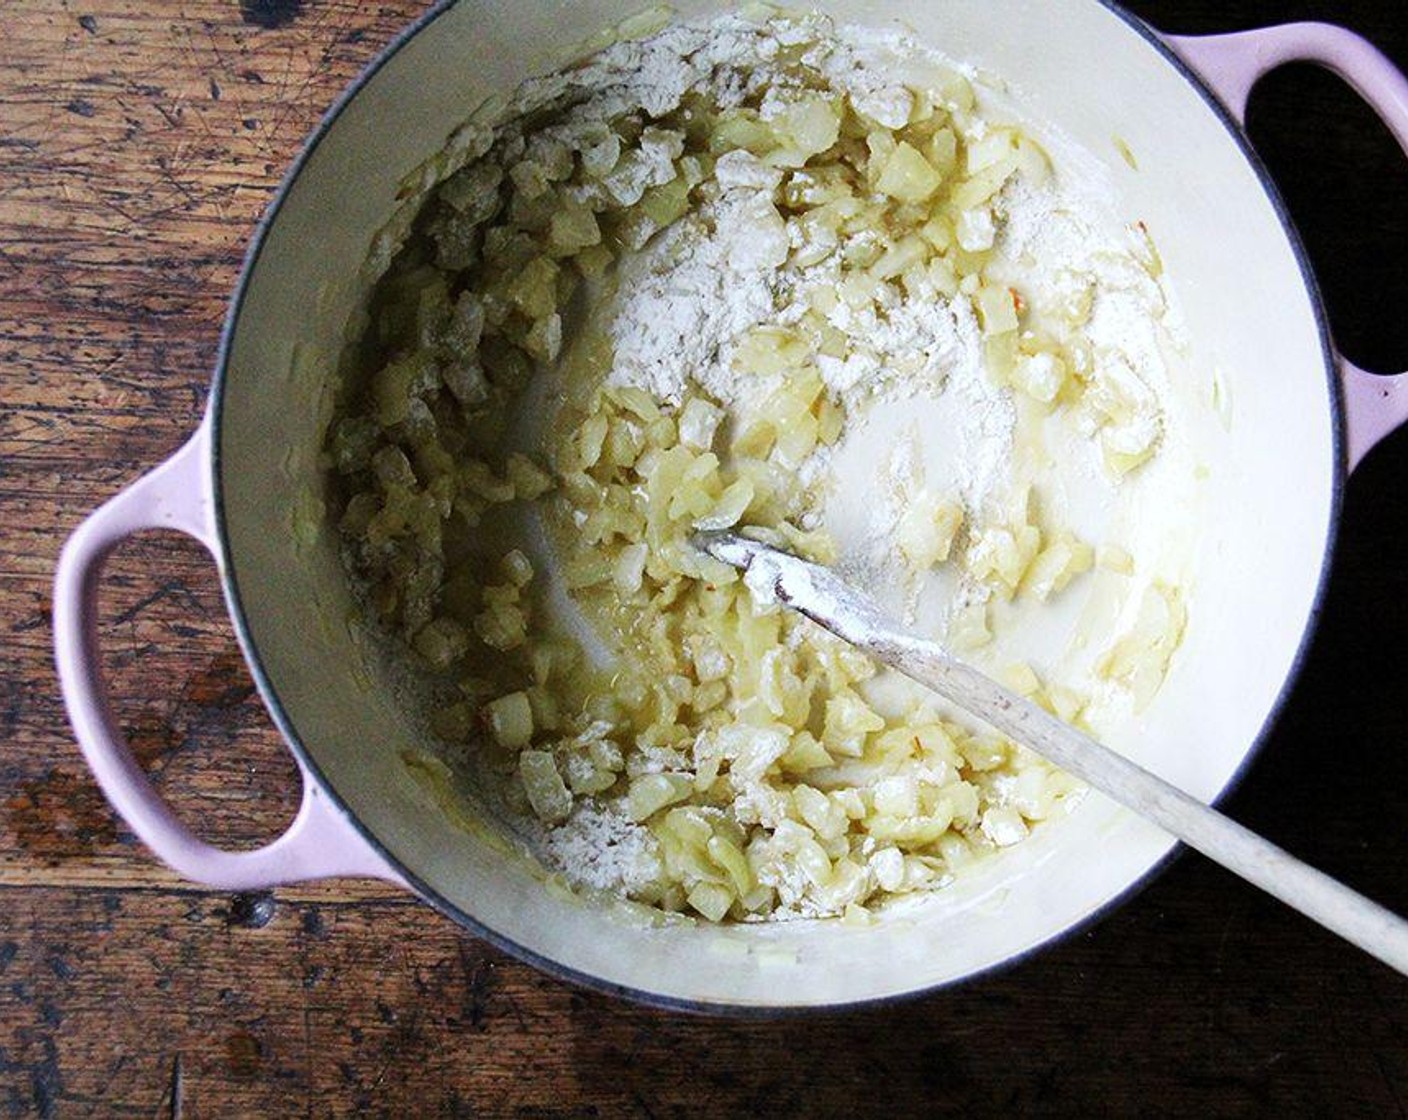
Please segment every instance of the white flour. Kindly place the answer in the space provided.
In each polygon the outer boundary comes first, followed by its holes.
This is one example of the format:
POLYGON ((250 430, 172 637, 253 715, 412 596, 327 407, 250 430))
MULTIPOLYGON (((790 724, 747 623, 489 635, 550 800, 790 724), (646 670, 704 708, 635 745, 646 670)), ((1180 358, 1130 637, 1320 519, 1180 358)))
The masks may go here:
POLYGON ((618 286, 622 294, 611 325, 616 357, 609 383, 643 388, 658 400, 678 402, 692 381, 726 406, 743 406, 746 386, 738 381, 731 368, 732 344, 751 328, 775 319, 776 262, 752 267, 753 258, 734 252, 736 223, 752 192, 730 191, 709 214, 692 217, 669 229, 636 258, 624 262, 618 286), (704 227, 710 218, 716 228, 711 235, 704 227))
POLYGON ((657 841, 646 829, 630 820, 615 808, 580 802, 566 823, 547 832, 544 846, 548 855, 575 884, 606 891, 636 890, 654 879, 658 872, 657 841))

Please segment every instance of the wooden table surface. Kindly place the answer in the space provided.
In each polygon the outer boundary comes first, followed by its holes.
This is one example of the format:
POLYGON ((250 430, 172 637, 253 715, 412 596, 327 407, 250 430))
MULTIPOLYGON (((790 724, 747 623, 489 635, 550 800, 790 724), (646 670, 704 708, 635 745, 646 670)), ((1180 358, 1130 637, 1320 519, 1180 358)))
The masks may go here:
MULTIPOLYGON (((974 1112, 1404 1115, 1408 1100, 1408 983, 1203 861, 1186 855, 1149 889, 1096 926, 1004 974, 888 1010, 769 1022, 723 1022, 656 1013, 562 985, 480 943, 415 899, 386 887, 346 881, 243 897, 196 888, 165 869, 114 818, 86 771, 61 712, 51 655, 50 578, 61 539, 92 506, 176 447, 199 419, 226 301, 252 228, 305 134, 346 83, 426 4, 415 0, 6 0, 0 12, 0 907, 0 1111, 9 1116, 414 1113, 472 1115, 893 1115, 974 1112)), ((1408 911, 1408 568, 1407 435, 1379 450, 1350 485, 1324 622, 1286 714, 1228 809, 1241 820, 1399 911, 1408 911)), ((103 634, 120 720, 157 784, 206 835, 246 846, 275 834, 296 807, 295 774, 242 669, 211 565, 190 542, 158 534, 123 547, 103 583, 103 634)), ((1363 364, 1383 370, 1408 364, 1408 166, 1371 114, 1329 76, 1299 67, 1273 76, 1254 97, 1254 130, 1303 227, 1343 346, 1363 364)), ((1398 3, 1141 0, 1134 9, 1170 30, 1216 32, 1288 18, 1336 18, 1366 33, 1408 66, 1408 24, 1398 3)))

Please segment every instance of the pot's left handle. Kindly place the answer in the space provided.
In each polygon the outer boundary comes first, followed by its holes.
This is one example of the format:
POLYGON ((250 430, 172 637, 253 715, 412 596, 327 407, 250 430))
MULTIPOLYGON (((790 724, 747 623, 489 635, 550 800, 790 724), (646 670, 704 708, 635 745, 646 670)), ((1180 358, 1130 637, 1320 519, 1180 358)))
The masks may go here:
MULTIPOLYGON (((1368 102, 1408 153, 1408 79, 1385 55, 1364 38, 1344 28, 1324 23, 1302 22, 1237 33, 1207 36, 1164 36, 1169 46, 1207 85, 1238 123, 1243 125, 1250 92, 1261 77, 1284 64, 1303 61, 1319 64, 1340 76, 1368 102)), ((1339 360, 1346 416, 1348 465, 1352 470, 1374 446, 1408 421, 1408 374, 1385 376, 1369 374, 1340 355, 1339 360)))
POLYGON ((196 538, 219 560, 218 536, 207 472, 211 434, 208 420, 178 452, 92 513, 67 541, 58 564, 54 603, 55 647, 59 677, 69 717, 91 771, 115 810, 159 858, 188 879, 221 889, 247 890, 334 876, 375 877, 401 883, 401 877, 328 799, 300 761, 303 790, 300 808, 288 830, 269 845, 252 851, 230 852, 202 841, 179 820, 157 792, 133 756, 112 715, 98 655, 97 630, 99 580, 106 557, 128 536, 148 528, 174 529, 196 538))

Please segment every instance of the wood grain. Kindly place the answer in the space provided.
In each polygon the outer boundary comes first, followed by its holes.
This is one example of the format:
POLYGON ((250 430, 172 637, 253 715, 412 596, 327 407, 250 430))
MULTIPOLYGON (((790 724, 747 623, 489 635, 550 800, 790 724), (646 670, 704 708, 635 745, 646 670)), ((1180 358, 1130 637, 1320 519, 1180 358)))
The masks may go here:
MULTIPOLYGON (((379 885, 342 881, 251 897, 200 891, 160 867, 112 815, 88 777, 64 720, 50 659, 50 578, 61 539, 90 508, 176 447, 199 419, 225 305, 248 237, 302 138, 355 72, 427 5, 409 0, 9 0, 0 11, 0 770, 0 1112, 12 1116, 422 1114, 463 1116, 981 1114, 1005 1112, 1403 1115, 1408 1097, 1408 984, 1212 867, 1187 857, 1111 917, 1035 959, 957 990, 889 1009, 772 1023, 712 1021, 658 1013, 577 991, 501 955, 411 898, 379 885)), ((1350 487, 1324 622, 1287 711, 1228 811, 1399 912, 1408 911, 1408 704, 1401 665, 1408 647, 1408 516, 1398 490, 1408 468, 1403 438, 1376 453, 1350 487)), ((240 665, 210 562, 189 541, 153 534, 122 548, 104 583, 103 630, 119 718, 156 781, 203 834, 239 846, 274 836, 296 807, 295 774, 240 665)), ((1370 114, 1331 78, 1293 70, 1271 78, 1253 100, 1253 131, 1303 228, 1340 337, 1355 358, 1378 369, 1408 365, 1408 168, 1370 114)), ((1368 33, 1408 66, 1408 30, 1394 6, 1253 0, 1142 0, 1135 9, 1169 29, 1212 32, 1288 18, 1336 18, 1368 33)))

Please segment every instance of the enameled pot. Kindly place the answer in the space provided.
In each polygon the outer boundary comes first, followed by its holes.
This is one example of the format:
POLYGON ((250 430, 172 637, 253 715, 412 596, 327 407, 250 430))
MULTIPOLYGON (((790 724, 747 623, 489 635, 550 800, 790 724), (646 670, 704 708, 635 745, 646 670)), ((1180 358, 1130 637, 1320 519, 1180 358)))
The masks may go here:
MULTIPOLYGON (((193 881, 240 890, 336 875, 376 876, 404 885, 478 935, 560 976, 662 1005, 731 1011, 851 1005, 928 991, 1012 961, 1073 930, 1127 894, 1171 855, 1173 841, 1099 796, 939 894, 863 928, 811 922, 725 928, 679 923, 656 928, 556 891, 490 833, 466 831, 440 813, 393 749, 411 733, 346 621, 351 606, 330 530, 315 531, 318 462, 333 358, 360 290, 356 279, 374 237, 393 211, 401 178, 441 148, 449 131, 487 99, 563 62, 594 33, 633 14, 631 0, 511 4, 466 0, 436 8, 388 49, 328 115, 295 166, 254 240, 229 316, 206 418, 184 448, 91 515, 67 543, 58 570, 55 611, 58 662, 71 721, 91 768, 115 808, 159 857, 193 881), (218 565, 236 631, 262 696, 303 771, 303 806, 286 834, 261 850, 231 854, 202 842, 178 821, 145 778, 110 716, 95 646, 96 592, 105 556, 128 534, 151 527, 180 529, 205 543, 218 565)), ((1211 485, 1196 526, 1195 580, 1187 639, 1165 688, 1122 747, 1194 796, 1214 801, 1236 780, 1276 712, 1316 617, 1346 473, 1408 414, 1408 382, 1364 374, 1337 354, 1298 238, 1240 126, 1249 90, 1262 73, 1291 60, 1317 61, 1342 75, 1373 105, 1408 149, 1408 83, 1378 51, 1346 30, 1314 23, 1202 39, 1168 38, 1101 0, 947 0, 942 4, 893 6, 922 42, 1019 82, 1034 111, 1092 152, 1108 154, 1122 206, 1155 229, 1198 363, 1218 370, 1235 405, 1229 435, 1208 450, 1211 485), (1138 155, 1138 170, 1114 158, 1114 136, 1138 155)), ((839 0, 816 5, 841 23, 880 24, 885 5, 839 0)), ((680 16, 706 15, 715 4, 686 0, 680 16)))

